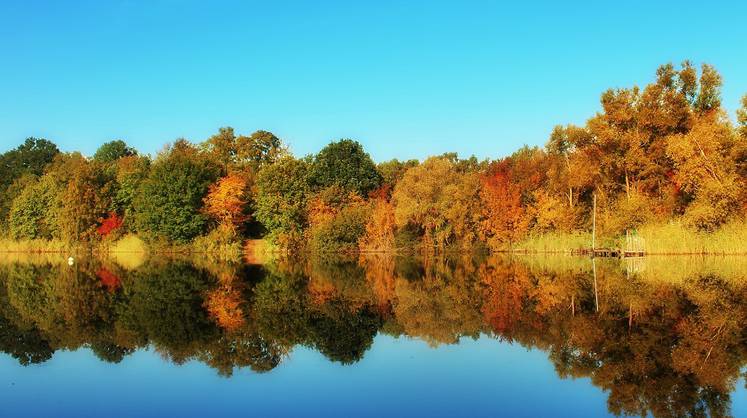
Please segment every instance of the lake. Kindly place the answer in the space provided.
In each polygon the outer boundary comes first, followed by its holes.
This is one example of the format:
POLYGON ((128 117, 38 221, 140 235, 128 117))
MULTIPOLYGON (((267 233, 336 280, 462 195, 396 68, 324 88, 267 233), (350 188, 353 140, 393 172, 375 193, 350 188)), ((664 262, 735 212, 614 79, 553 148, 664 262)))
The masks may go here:
POLYGON ((71 267, 63 255, 4 255, 0 255, 0 406, 2 416, 34 417, 281 416, 429 416, 591 417, 624 415, 664 417, 695 416, 747 416, 746 366, 747 346, 747 259, 740 257, 652 257, 618 260, 560 256, 488 256, 452 255, 437 257, 369 256, 270 261, 262 265, 218 263, 200 259, 119 255, 109 258, 81 257, 71 267))

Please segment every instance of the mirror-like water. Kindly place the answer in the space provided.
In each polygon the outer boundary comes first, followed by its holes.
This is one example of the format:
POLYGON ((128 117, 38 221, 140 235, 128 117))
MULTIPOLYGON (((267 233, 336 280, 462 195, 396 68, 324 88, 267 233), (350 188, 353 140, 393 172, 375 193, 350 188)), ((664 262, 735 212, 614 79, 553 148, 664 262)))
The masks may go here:
POLYGON ((744 375, 747 341, 747 260, 740 258, 690 258, 680 257, 610 260, 563 257, 460 257, 420 258, 369 256, 352 259, 279 260, 262 266, 207 263, 203 260, 162 259, 138 260, 82 259, 70 267, 62 256, 5 257, 0 255, 0 407, 4 416, 201 416, 237 414, 255 416, 569 416, 646 415, 660 417, 699 416, 747 416, 744 375))

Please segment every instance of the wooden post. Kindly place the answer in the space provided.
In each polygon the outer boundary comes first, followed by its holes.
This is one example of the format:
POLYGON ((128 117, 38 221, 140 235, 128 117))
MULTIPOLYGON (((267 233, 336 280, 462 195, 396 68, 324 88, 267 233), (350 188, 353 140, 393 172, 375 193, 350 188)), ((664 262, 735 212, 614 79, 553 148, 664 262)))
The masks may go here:
POLYGON ((594 192, 593 199, 593 219, 592 240, 592 255, 594 255, 595 248, 596 248, 595 244, 596 226, 596 195, 594 192))
POLYGON ((596 267, 595 258, 592 258, 593 274, 594 285, 595 301, 595 311, 598 312, 599 308, 598 293, 597 282, 597 278, 596 267))
POLYGON ((572 316, 575 316, 575 294, 572 294, 571 303, 572 316))
POLYGON ((632 301, 630 302, 629 311, 629 319, 628 324, 630 330, 632 328, 633 320, 633 312, 632 301))

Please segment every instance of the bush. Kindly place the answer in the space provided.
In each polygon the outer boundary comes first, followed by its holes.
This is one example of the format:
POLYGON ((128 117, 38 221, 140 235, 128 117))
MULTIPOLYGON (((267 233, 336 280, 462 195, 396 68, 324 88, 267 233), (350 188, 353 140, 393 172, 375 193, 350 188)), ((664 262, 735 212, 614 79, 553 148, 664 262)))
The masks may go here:
POLYGON ((358 250, 358 242, 366 231, 366 224, 371 212, 367 205, 354 204, 345 207, 330 219, 312 227, 310 231, 309 249, 313 252, 321 253, 326 252, 353 252, 358 250))
POLYGON ((227 226, 220 225, 205 236, 198 237, 194 241, 192 247, 195 252, 206 254, 211 259, 223 261, 237 261, 241 259, 242 253, 242 244, 241 239, 234 229, 227 226))

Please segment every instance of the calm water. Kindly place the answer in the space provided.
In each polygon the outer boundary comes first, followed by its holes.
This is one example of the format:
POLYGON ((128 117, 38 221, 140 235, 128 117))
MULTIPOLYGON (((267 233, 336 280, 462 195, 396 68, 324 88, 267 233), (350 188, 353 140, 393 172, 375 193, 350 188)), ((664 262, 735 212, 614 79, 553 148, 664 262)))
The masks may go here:
POLYGON ((208 263, 200 260, 82 259, 69 267, 60 256, 13 257, 0 255, 0 415, 5 416, 351 416, 548 416, 591 417, 615 415, 747 417, 747 396, 744 379, 747 342, 747 260, 740 258, 652 258, 620 261, 562 257, 450 257, 430 259, 379 257, 272 262, 263 266, 208 263))

